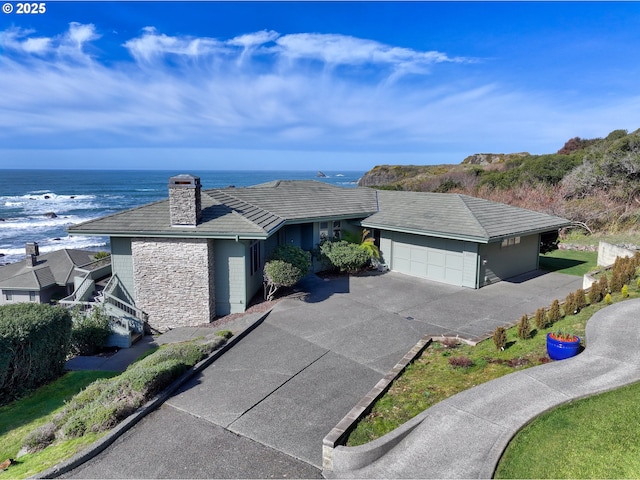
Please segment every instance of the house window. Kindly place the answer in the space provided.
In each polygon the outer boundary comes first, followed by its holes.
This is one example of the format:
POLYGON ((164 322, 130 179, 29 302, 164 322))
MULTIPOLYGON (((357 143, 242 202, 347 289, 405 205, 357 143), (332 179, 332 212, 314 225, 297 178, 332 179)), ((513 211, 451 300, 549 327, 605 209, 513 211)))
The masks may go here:
POLYGON ((327 240, 329 237, 328 222, 320 222, 319 231, 320 240, 321 242, 327 240))
POLYGON ((29 294, 29 298, 30 302, 36 302, 36 292, 34 291, 30 291, 29 294))
POLYGON ((501 247, 507 247, 515 245, 520 244, 520 240, 521 240, 519 236, 516 237, 506 238, 502 240, 501 247))
POLYGON ((333 238, 339 240, 341 237, 341 221, 333 221, 333 238))
POLYGON ((253 275, 258 272, 259 272, 261 263, 260 260, 261 255, 260 246, 260 241, 255 241, 251 243, 250 250, 250 271, 251 275, 253 275))

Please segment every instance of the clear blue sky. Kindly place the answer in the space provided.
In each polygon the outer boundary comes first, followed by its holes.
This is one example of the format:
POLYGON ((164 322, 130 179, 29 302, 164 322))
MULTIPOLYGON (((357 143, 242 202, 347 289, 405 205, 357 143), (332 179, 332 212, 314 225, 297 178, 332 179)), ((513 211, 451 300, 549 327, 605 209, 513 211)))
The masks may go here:
POLYGON ((382 163, 428 164, 458 163, 472 153, 555 153, 570 137, 601 138, 614 129, 640 129, 640 6, 638 2, 219 2, 47 2, 45 14, 16 14, 17 2, 9 1, 15 11, 0 14, 0 168, 127 168, 256 169, 365 170, 382 163))

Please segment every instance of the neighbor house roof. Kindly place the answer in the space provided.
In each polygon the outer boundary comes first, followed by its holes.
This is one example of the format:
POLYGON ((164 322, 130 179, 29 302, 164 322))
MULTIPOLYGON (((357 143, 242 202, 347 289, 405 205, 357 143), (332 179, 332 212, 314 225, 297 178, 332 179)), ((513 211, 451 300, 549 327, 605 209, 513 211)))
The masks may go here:
POLYGON ((558 229, 571 224, 567 219, 461 194, 394 191, 378 191, 380 210, 360 223, 365 227, 478 242, 487 243, 511 236, 534 234, 558 229))
POLYGON ((202 218, 196 227, 171 226, 169 211, 169 200, 161 201, 69 227, 69 233, 118 236, 191 237, 216 238, 236 237, 249 238, 266 238, 287 222, 316 221, 339 218, 364 218, 377 210, 376 193, 369 189, 347 189, 316 181, 286 181, 282 180, 249 187, 203 190, 201 194, 202 218))
POLYGON ((73 282, 74 276, 84 274, 76 270, 93 262, 95 252, 71 249, 62 249, 38 255, 34 267, 29 266, 25 260, 5 265, 0 267, 0 288, 5 289, 38 291, 54 285, 64 286, 73 282))
POLYGON ((168 199, 80 224, 69 228, 69 233, 94 235, 127 236, 225 238, 266 238, 286 224, 337 219, 359 219, 365 227, 391 230, 487 243, 508 236, 555 230, 571 223, 565 219, 464 195, 397 191, 378 191, 368 188, 344 188, 317 181, 293 181, 283 180, 248 187, 205 190, 201 191, 202 219, 195 227, 171 226, 168 199))

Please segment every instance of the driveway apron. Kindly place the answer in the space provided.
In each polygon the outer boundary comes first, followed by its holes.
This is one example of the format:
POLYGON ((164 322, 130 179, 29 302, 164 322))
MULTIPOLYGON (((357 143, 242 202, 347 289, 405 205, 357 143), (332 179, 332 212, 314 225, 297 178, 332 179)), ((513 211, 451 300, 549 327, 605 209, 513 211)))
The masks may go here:
MULTIPOLYGON (((153 449, 166 452, 165 444, 184 430, 194 429, 194 441, 185 445, 175 441, 176 462, 181 462, 181 450, 201 463, 221 461, 216 454, 224 440, 223 430, 267 449, 284 468, 275 476, 316 477, 322 464, 322 439, 377 382, 425 335, 451 335, 476 340, 490 336, 496 326, 515 323, 523 313, 530 313, 580 287, 582 279, 560 274, 532 275, 475 290, 441 284, 389 272, 382 274, 324 280, 312 275, 304 280, 300 293, 279 302, 263 323, 187 384, 160 409, 142 423, 156 422, 167 427, 166 435, 154 435, 147 454, 144 449, 137 452, 137 463, 154 462, 153 449), (212 436, 211 442, 205 438, 207 430, 212 436), (315 467, 305 471, 304 465, 315 467)), ((234 478, 260 477, 263 471, 252 469, 251 463, 236 461, 234 478)), ((196 478, 202 470, 195 467, 181 474, 175 468, 167 476, 196 478)), ((98 457, 102 463, 101 477, 109 471, 107 458, 114 453, 112 446, 98 457)), ((132 451, 137 450, 134 439, 142 427, 135 426, 128 434, 132 451)), ((139 470, 128 472, 119 467, 116 477, 141 477, 139 470)), ((90 471, 81 467, 76 471, 79 476, 90 477, 90 471)), ((239 443, 236 455, 243 459, 244 451, 239 443)), ((113 463, 122 463, 114 456, 113 463)))

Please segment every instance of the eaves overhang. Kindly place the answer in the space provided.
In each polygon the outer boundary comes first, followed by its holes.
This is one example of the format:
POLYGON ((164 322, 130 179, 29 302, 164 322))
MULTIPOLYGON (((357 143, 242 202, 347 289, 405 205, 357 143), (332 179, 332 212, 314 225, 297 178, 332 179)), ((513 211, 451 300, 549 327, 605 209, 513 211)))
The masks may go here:
POLYGON ((489 243, 490 239, 485 237, 466 235, 428 230, 417 229, 413 228, 393 226, 384 224, 378 224, 364 220, 363 219, 361 226, 374 229, 391 231, 410 234, 457 240, 478 243, 489 243))
POLYGON ((110 231, 98 232, 94 231, 72 230, 68 230, 69 235, 80 235, 108 237, 127 238, 139 237, 158 238, 188 238, 211 239, 260 240, 268 238, 272 232, 259 233, 221 233, 199 232, 191 232, 183 230, 177 230, 173 232, 169 231, 122 231, 116 232, 110 231))

